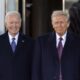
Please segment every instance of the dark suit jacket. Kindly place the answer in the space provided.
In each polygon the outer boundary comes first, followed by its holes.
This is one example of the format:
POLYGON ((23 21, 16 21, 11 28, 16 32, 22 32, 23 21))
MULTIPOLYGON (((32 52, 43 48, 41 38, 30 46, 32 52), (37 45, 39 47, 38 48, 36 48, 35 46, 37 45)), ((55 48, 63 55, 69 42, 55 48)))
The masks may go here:
MULTIPOLYGON (((59 80, 60 62, 59 64, 59 61, 58 54, 56 46, 56 38, 55 33, 51 32, 53 33, 50 33, 44 36, 40 37, 36 40, 35 50, 34 61, 33 59, 32 75, 32 80, 59 80)), ((75 36, 74 36, 70 33, 67 34, 67 38, 63 51, 61 61, 61 70, 63 79, 61 80, 80 80, 79 75, 80 77, 79 73, 79 69, 80 67, 79 65, 79 61, 80 47, 78 42, 80 42, 80 40, 75 36)))
POLYGON ((31 70, 31 64, 32 56, 31 52, 33 48, 33 40, 28 37, 25 36, 21 34, 19 36, 17 45, 15 53, 12 52, 12 50, 11 46, 9 42, 8 34, 6 33, 0 36, 0 80, 30 80, 31 76, 30 78, 31 70))

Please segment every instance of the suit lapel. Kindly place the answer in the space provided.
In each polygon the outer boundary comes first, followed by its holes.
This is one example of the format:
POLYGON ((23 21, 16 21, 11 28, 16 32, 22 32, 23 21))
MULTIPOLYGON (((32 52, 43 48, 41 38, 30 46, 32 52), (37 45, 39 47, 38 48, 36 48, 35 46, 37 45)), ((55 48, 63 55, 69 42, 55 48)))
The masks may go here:
POLYGON ((21 51, 23 46, 24 46, 25 41, 22 35, 20 33, 18 39, 18 40, 15 52, 15 56, 16 55, 20 52, 18 51, 21 51))
POLYGON ((4 37, 5 49, 6 49, 8 54, 11 55, 15 56, 16 55, 17 55, 19 50, 22 50, 22 48, 24 45, 25 40, 24 39, 22 35, 20 34, 19 33, 18 40, 15 52, 13 53, 9 40, 9 38, 8 33, 5 33, 4 37))
POLYGON ((56 45, 56 38, 55 33, 51 33, 48 39, 48 41, 47 46, 48 44, 47 50, 49 51, 47 51, 49 56, 51 59, 51 61, 59 61, 58 56, 56 45))
MULTIPOLYGON (((55 33, 51 33, 48 39, 48 41, 47 45, 48 45, 47 49, 47 53, 50 53, 48 55, 51 59, 56 59, 54 60, 60 62, 59 61, 58 54, 56 46, 56 37, 55 33), (54 57, 55 58, 53 58, 53 57, 54 57)), ((68 32, 67 35, 65 44, 63 49, 62 58, 61 58, 62 60, 63 56, 66 56, 68 51, 70 51, 70 48, 72 44, 74 38, 70 32, 68 32)), ((52 61, 53 61, 53 60, 52 60, 52 61)))
POLYGON ((4 47, 6 50, 7 55, 12 55, 12 50, 9 40, 8 33, 6 32, 3 37, 4 39, 3 38, 4 42, 3 40, 5 46, 4 47))
POLYGON ((67 35, 65 44, 63 50, 62 57, 63 59, 63 55, 64 56, 68 55, 68 50, 69 52, 71 48, 70 47, 74 44, 72 43, 74 38, 71 34, 72 33, 68 32, 67 35))

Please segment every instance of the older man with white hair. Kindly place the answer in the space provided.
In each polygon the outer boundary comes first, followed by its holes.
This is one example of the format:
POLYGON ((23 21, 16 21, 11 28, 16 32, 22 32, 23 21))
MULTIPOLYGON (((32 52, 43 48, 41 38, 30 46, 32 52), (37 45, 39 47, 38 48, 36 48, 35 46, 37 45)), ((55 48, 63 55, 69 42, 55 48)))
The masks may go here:
POLYGON ((19 12, 15 11, 10 11, 6 14, 5 18, 5 22, 6 30, 7 30, 5 34, 4 32, 4 34, 0 36, 0 80, 30 80, 31 76, 30 78, 31 72, 31 61, 32 57, 30 56, 32 56, 31 52, 32 54, 33 44, 33 40, 27 36, 23 34, 20 32, 21 24, 21 17, 19 12))

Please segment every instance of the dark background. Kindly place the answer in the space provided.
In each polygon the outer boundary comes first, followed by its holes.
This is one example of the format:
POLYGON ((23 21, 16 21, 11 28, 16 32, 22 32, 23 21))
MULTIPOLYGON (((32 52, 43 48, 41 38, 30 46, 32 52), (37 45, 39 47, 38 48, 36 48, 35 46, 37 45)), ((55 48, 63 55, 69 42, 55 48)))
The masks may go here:
MULTIPOLYGON (((26 13, 26 17, 25 15, 26 21, 25 26, 26 24, 25 28, 26 27, 25 31, 26 33, 24 34, 27 34, 32 37, 35 38, 39 36, 43 35, 48 32, 52 31, 51 24, 51 19, 50 19, 52 11, 60 9, 62 9, 62 0, 26 0, 26 4, 25 2, 26 6, 25 7, 26 13)), ((21 14, 22 16, 23 6, 22 8, 23 4, 23 1, 21 0, 19 0, 19 11, 21 14)), ((21 28, 21 31, 24 31, 22 29, 24 28, 21 28)))

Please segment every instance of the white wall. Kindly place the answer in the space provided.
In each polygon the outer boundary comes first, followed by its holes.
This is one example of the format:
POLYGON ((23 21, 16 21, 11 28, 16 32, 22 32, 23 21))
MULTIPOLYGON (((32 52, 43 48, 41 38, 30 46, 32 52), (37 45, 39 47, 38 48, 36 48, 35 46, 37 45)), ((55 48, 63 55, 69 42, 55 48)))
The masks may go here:
POLYGON ((68 10, 71 6, 72 4, 78 1, 79 0, 63 0, 63 4, 62 2, 63 6, 63 11, 68 10))
POLYGON ((6 10, 8 11, 17 10, 17 0, 6 0, 6 10))
POLYGON ((3 34, 5 32, 4 21, 5 9, 5 0, 0 0, 0 34, 3 34))
POLYGON ((15 3, 19 0, 0 0, 0 35, 4 33, 5 31, 5 25, 4 21, 6 12, 9 11, 13 10, 17 10, 18 4, 19 3, 15 3))

